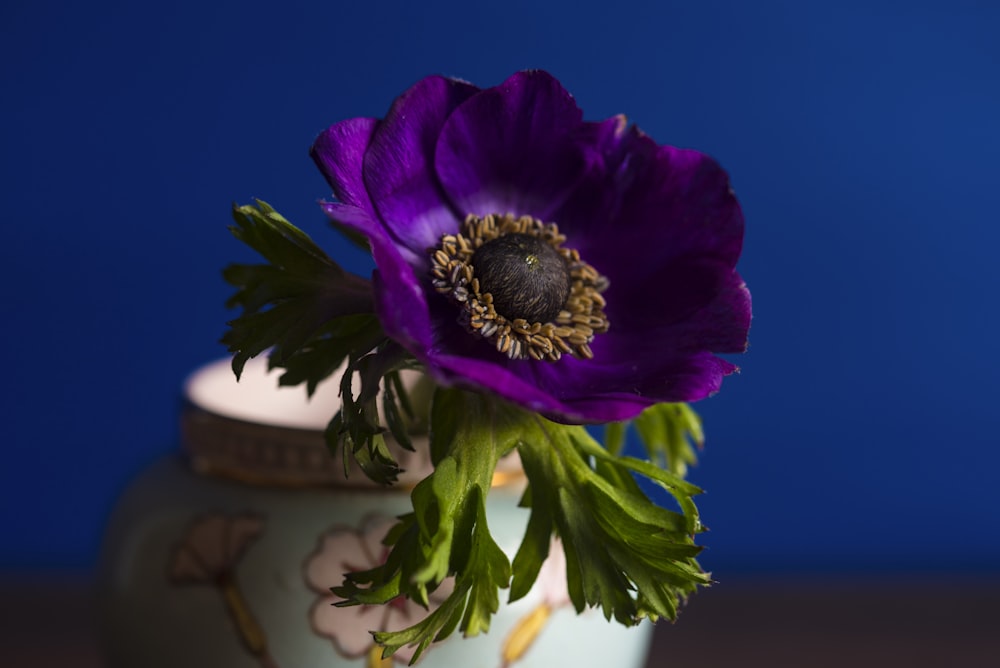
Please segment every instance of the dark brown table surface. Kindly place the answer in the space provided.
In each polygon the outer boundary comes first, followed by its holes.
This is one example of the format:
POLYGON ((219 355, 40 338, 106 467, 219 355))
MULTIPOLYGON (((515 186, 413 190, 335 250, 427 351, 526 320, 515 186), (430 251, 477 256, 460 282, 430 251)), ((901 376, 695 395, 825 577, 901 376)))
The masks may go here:
MULTIPOLYGON (((859 668, 872 667, 997 668, 1000 664, 1000 577, 911 576, 814 579, 806 577, 737 578, 702 592, 692 600, 676 625, 658 624, 648 666, 677 667, 859 668)), ((15 668, 101 668, 102 664, 94 633, 91 589, 84 577, 37 573, 22 575, 0 572, 0 666, 15 668)))

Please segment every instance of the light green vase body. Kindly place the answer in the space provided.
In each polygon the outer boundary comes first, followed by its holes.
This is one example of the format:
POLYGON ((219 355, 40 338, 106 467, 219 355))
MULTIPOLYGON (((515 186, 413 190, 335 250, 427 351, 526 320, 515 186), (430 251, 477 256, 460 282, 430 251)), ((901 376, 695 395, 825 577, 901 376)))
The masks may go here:
MULTIPOLYGON (((408 627, 428 612, 410 602, 400 601, 384 606, 335 607, 329 588, 340 584, 344 572, 375 566, 385 554, 380 540, 397 515, 410 511, 408 487, 425 474, 427 463, 410 455, 401 487, 388 489, 371 486, 358 471, 345 478, 340 463, 329 456, 321 438, 322 425, 337 410, 335 389, 321 387, 310 403, 300 389, 276 389, 276 379, 260 365, 250 365, 238 387, 224 363, 201 369, 188 381, 182 423, 183 453, 160 459, 137 478, 120 499, 107 530, 101 567, 101 621, 107 668, 323 668, 405 665, 413 652, 406 649, 383 663, 369 631, 408 627)), ((530 595, 508 606, 501 590, 501 606, 486 634, 464 639, 459 633, 431 646, 417 665, 465 668, 600 666, 639 668, 645 664, 653 625, 624 628, 592 610, 577 616, 565 597, 564 565, 550 557, 530 595)), ((524 485, 516 462, 507 462, 486 502, 490 531, 502 549, 512 558, 523 535, 528 511, 516 506, 524 485)))

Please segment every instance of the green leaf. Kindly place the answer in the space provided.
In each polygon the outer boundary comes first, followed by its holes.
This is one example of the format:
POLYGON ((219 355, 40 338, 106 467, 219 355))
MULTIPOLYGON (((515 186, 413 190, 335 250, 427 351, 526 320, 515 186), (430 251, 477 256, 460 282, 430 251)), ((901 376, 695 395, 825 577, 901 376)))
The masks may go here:
MULTIPOLYGON (((351 359, 340 380, 341 408, 326 429, 324 436, 327 444, 331 451, 341 448, 351 453, 362 470, 370 479, 381 484, 390 484, 396 482, 400 469, 389 450, 384 437, 385 429, 382 425, 378 410, 378 396, 380 387, 390 387, 391 383, 388 379, 409 362, 405 354, 395 343, 383 343, 375 351, 359 356, 352 352, 351 359), (361 379, 361 390, 358 396, 353 395, 353 381, 355 374, 361 379)), ((388 417, 391 426, 397 421, 394 413, 388 417)), ((409 445, 408 436, 402 433, 404 447, 409 445)), ((387 404, 383 400, 383 410, 387 410, 387 404)), ((401 426, 395 425, 396 430, 404 430, 401 426)), ((345 473, 349 468, 345 460, 345 473)))
POLYGON ((510 601, 525 596, 535 582, 556 536, 560 538, 567 565, 567 590, 576 610, 599 606, 605 615, 629 626, 645 618, 675 618, 680 604, 699 587, 711 582, 695 560, 701 549, 692 538, 701 529, 692 497, 702 490, 645 460, 613 454, 596 442, 583 427, 558 424, 489 397, 453 389, 437 389, 431 409, 430 443, 434 472, 415 487, 411 495, 414 512, 403 517, 385 542, 392 547, 385 564, 365 572, 350 574, 335 592, 348 600, 343 604, 384 603, 402 595, 425 605, 447 577, 455 578, 452 592, 422 620, 407 629, 374 634, 388 657, 404 645, 416 645, 415 661, 429 644, 460 630, 467 636, 486 631, 499 603, 499 589, 510 586, 510 601), (485 505, 497 460, 516 446, 529 482, 520 504, 531 509, 524 537, 512 563, 493 541, 486 522, 485 505), (633 475, 643 475, 669 490, 677 500, 680 512, 658 506, 641 490, 633 475))
POLYGON ((485 395, 448 388, 437 388, 431 405, 430 446, 435 471, 416 486, 411 495, 414 512, 402 518, 386 542, 393 545, 384 566, 365 573, 350 575, 336 593, 352 603, 385 602, 401 594, 426 605, 429 592, 435 591, 447 577, 454 577, 454 587, 442 604, 416 625, 400 631, 375 634, 378 642, 385 645, 387 657, 404 645, 416 644, 415 660, 430 642, 445 638, 457 629, 468 637, 486 631, 499 605, 498 589, 509 587, 511 572, 510 561, 490 535, 485 504, 498 460, 515 448, 531 416, 485 395))
MULTIPOLYGON (((542 507, 530 513, 523 539, 512 563, 512 572, 513 576, 509 600, 513 602, 526 596, 535 582, 542 565, 549 555, 554 529, 554 519, 551 513, 547 513, 542 507)), ((529 487, 522 499, 522 506, 533 507, 529 487)))
POLYGON ((409 424, 404 417, 408 403, 405 390, 398 380, 399 372, 392 372, 386 376, 382 395, 383 413, 390 432, 398 443, 403 447, 411 451, 414 449, 409 434, 409 424))
POLYGON ((352 457, 367 476, 385 485, 395 481, 400 470, 386 443, 377 404, 377 393, 383 378, 388 378, 381 408, 390 431, 404 447, 410 447, 407 425, 399 414, 409 406, 395 372, 409 363, 409 358, 387 339, 374 312, 371 283, 344 271, 303 233, 263 201, 254 206, 234 206, 232 233, 260 254, 268 263, 255 265, 233 264, 223 272, 224 278, 238 289, 226 304, 243 309, 222 339, 233 355, 233 368, 238 378, 249 359, 268 350, 268 367, 284 369, 278 381, 282 385, 304 385, 311 396, 319 384, 347 363, 341 379, 342 408, 329 423, 325 436, 329 449, 343 448, 345 473, 352 457), (354 397, 351 382, 357 374, 362 380, 361 396, 354 397))
POLYGON ((624 447, 625 443, 628 422, 615 422, 606 424, 604 431, 605 446, 609 452, 616 454, 620 453, 624 447))
POLYGON ((286 354, 280 361, 272 357, 269 361, 270 368, 279 366, 285 370, 279 378, 279 384, 285 386, 306 385, 307 392, 311 397, 319 382, 332 375, 340 368, 348 357, 358 355, 377 346, 384 338, 380 323, 374 314, 359 314, 340 317, 333 320, 298 349, 286 354))
POLYGON ((531 515, 525 538, 513 562, 512 600, 528 592, 547 553, 543 542, 550 531, 561 537, 567 565, 567 587, 576 611, 599 605, 606 616, 626 625, 636 624, 642 617, 675 619, 679 604, 698 587, 711 582, 694 559, 701 549, 693 543, 693 535, 699 529, 698 514, 691 497, 701 491, 675 475, 637 458, 617 456, 603 448, 581 427, 556 424, 538 417, 533 433, 525 434, 518 448, 529 482, 531 515), (643 493, 630 474, 642 474, 668 489, 679 500, 680 514, 658 506, 643 493))
POLYGON ((685 476, 689 465, 697 464, 697 456, 694 445, 701 448, 705 440, 700 418, 687 403, 664 403, 654 405, 644 410, 632 423, 642 442, 651 461, 681 477, 685 476))
MULTIPOLYGON (((350 574, 336 592, 350 603, 384 603, 402 595, 424 604, 447 577, 454 577, 454 587, 444 601, 421 621, 405 630, 375 634, 387 657, 405 645, 416 645, 415 660, 429 644, 460 630, 467 636, 486 631, 499 605, 498 589, 511 586, 511 601, 525 596, 535 582, 555 536, 561 537, 567 565, 567 590, 577 611, 596 606, 621 623, 631 625, 646 617, 675 619, 680 605, 699 586, 711 582, 695 561, 701 549, 692 540, 701 527, 692 497, 702 491, 676 474, 641 459, 613 454, 596 442, 582 427, 557 424, 485 396, 452 389, 437 389, 431 409, 430 445, 435 471, 412 491, 413 513, 402 518, 386 543, 393 545, 386 563, 367 572, 350 574), (484 506, 498 459, 517 446, 529 481, 521 504, 531 508, 525 534, 512 565, 490 536, 484 506), (681 512, 659 507, 643 493, 632 474, 643 475, 673 493, 681 512)), ((366 418, 363 407, 354 423, 375 431, 378 422, 366 418)), ((357 400, 364 406, 370 395, 363 389, 357 400)))
POLYGON ((227 302, 227 306, 243 308, 241 315, 230 323, 222 341, 233 355, 233 368, 238 378, 249 359, 269 350, 270 366, 288 368, 288 373, 281 378, 284 384, 306 383, 310 393, 352 351, 367 345, 370 349, 382 336, 377 326, 370 283, 343 270, 302 232, 265 203, 258 201, 256 206, 234 206, 232 233, 260 254, 268 263, 255 265, 235 264, 224 269, 223 277, 238 290, 227 302))

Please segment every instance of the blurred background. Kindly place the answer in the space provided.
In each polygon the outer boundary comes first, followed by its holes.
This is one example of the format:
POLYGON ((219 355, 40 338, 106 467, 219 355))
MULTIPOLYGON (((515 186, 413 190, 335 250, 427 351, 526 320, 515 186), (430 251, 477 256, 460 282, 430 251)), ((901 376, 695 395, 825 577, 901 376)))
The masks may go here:
MULTIPOLYGON (((995 582, 1000 574, 1000 415, 996 403, 1000 219, 1000 4, 986 1, 892 2, 695 2, 603 3, 559 1, 283 2, 85 3, 13 0, 0 7, 0 158, 3 228, 0 256, 6 389, 0 432, 7 456, 0 470, 0 571, 51 581, 85 582, 97 559, 104 523, 124 485, 153 460, 176 449, 180 386, 191 370, 226 353, 218 341, 229 318, 220 268, 252 257, 227 232, 230 203, 266 199, 352 270, 367 275, 372 265, 328 228, 315 202, 329 192, 306 152, 317 133, 344 117, 382 116, 395 96, 426 74, 442 73, 490 87, 522 68, 547 68, 573 93, 589 120, 623 112, 657 141, 706 151, 727 167, 747 218, 746 244, 740 267, 755 298, 750 350, 719 395, 696 405, 706 422, 707 446, 690 478, 708 491, 698 503, 709 526, 703 563, 724 583, 854 583, 860 592, 884 582, 995 582)), ((682 643, 684 621, 669 632, 682 643)))

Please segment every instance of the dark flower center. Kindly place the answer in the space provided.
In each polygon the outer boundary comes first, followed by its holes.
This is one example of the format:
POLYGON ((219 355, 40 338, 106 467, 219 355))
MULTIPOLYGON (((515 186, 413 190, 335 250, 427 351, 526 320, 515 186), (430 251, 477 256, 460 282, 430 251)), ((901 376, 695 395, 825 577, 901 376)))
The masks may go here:
POLYGON ((511 320, 520 318, 530 322, 549 322, 557 317, 565 304, 570 291, 570 276, 566 262, 551 245, 536 237, 515 233, 496 238, 485 243, 474 252, 471 262, 482 292, 492 294, 494 308, 511 320))
POLYGON ((596 335, 608 331, 609 323, 603 311, 606 304, 601 294, 608 286, 608 280, 580 258, 578 251, 561 246, 566 240, 556 225, 525 216, 491 214, 483 217, 468 215, 459 233, 442 236, 438 246, 431 250, 431 281, 436 291, 447 296, 460 307, 459 320, 469 331, 493 344, 498 352, 514 360, 526 359, 558 361, 564 353, 590 360, 594 354, 589 345, 596 335))

